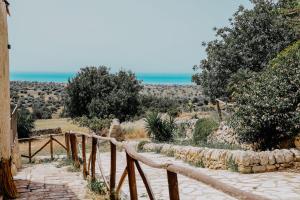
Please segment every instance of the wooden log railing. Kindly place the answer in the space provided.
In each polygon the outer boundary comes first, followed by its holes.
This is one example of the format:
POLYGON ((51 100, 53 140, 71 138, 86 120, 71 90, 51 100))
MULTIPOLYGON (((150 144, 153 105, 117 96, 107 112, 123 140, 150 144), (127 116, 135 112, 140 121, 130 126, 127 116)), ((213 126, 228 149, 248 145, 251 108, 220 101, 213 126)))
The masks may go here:
MULTIPOLYGON (((157 163, 142 155, 136 152, 131 145, 125 142, 118 142, 115 138, 104 137, 77 132, 66 133, 66 138, 77 137, 86 138, 82 140, 82 159, 85 155, 84 150, 86 139, 87 138, 92 138, 92 148, 89 161, 87 162, 83 161, 83 176, 86 177, 85 174, 91 174, 91 180, 96 180, 96 176, 95 172, 96 166, 97 143, 99 145, 99 141, 106 141, 110 143, 111 158, 110 163, 110 175, 108 187, 110 194, 110 199, 113 200, 118 199, 124 182, 127 176, 129 185, 130 197, 131 200, 138 200, 138 194, 137 190, 138 188, 136 180, 136 174, 135 167, 143 182, 150 200, 155 200, 155 197, 149 181, 140 164, 141 163, 153 168, 162 169, 166 170, 166 174, 168 182, 169 194, 169 198, 172 200, 179 200, 180 198, 178 179, 178 174, 196 180, 235 198, 243 200, 269 200, 267 198, 241 190, 221 182, 220 181, 194 169, 171 163, 157 163), (118 183, 116 180, 117 147, 125 151, 127 164, 122 174, 118 183)), ((66 154, 77 154, 76 149, 71 148, 71 151, 66 154)), ((101 175, 105 182, 107 181, 104 175, 101 175)))
MULTIPOLYGON (((155 200, 155 196, 149 181, 140 164, 141 163, 153 168, 166 170, 166 174, 169 192, 169 200, 180 200, 178 174, 203 183, 237 199, 246 200, 270 200, 264 197, 241 190, 220 181, 194 169, 187 167, 167 162, 165 163, 157 163, 146 157, 136 152, 134 148, 129 143, 123 142, 118 142, 115 138, 104 137, 77 132, 69 132, 65 134, 65 146, 58 141, 54 137, 59 135, 51 135, 47 137, 51 138, 38 150, 32 154, 31 151, 31 142, 38 138, 22 139, 20 141, 28 141, 29 145, 29 155, 22 155, 23 157, 27 157, 31 161, 32 157, 33 157, 46 146, 54 141, 63 147, 67 152, 67 157, 72 159, 74 166, 82 168, 83 177, 86 178, 89 174, 92 181, 97 179, 96 174, 96 163, 99 163, 100 172, 110 194, 110 199, 115 200, 119 198, 125 179, 128 178, 130 197, 131 200, 138 200, 138 187, 136 179, 136 169, 142 180, 146 189, 148 195, 148 199, 155 200), (109 142, 110 144, 111 157, 110 162, 110 174, 109 181, 107 181, 102 169, 101 164, 95 160, 99 160, 99 155, 98 146, 104 141, 109 142), (118 182, 116 178, 117 154, 117 147, 125 151, 127 164, 118 182), (88 161, 86 155, 87 139, 91 139, 91 150, 88 161), (81 137, 81 152, 78 148, 79 140, 76 139, 81 137), (79 150, 81 155, 82 162, 79 162, 79 150)), ((53 154, 53 149, 49 152, 53 154)))

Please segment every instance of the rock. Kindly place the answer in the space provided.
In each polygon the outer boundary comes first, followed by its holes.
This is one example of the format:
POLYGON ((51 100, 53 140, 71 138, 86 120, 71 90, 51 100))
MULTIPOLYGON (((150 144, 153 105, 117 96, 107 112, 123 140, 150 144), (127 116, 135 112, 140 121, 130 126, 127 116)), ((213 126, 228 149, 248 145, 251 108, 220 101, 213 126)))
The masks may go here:
POLYGON ((261 173, 266 171, 266 166, 253 166, 252 169, 253 172, 256 173, 261 173))
POLYGON ((246 151, 243 151, 239 152, 236 158, 236 160, 239 165, 248 166, 250 165, 251 161, 251 152, 246 151))
POLYGON ((299 162, 300 162, 300 151, 296 149, 291 149, 289 150, 293 153, 294 157, 294 161, 299 162))
POLYGON ((268 156, 269 152, 259 152, 258 155, 260 159, 260 164, 263 165, 267 165, 269 162, 269 154, 268 156))
POLYGON ((294 143, 296 148, 299 149, 300 149, 300 136, 296 136, 298 137, 295 137, 294 143))
POLYGON ((275 171, 277 170, 275 169, 277 169, 275 165, 266 165, 266 168, 268 172, 275 171))
POLYGON ((247 174, 251 173, 252 169, 250 166, 238 166, 238 171, 241 173, 247 174))
POLYGON ((284 149, 282 150, 285 161, 285 163, 289 163, 293 161, 294 159, 293 153, 291 151, 284 149))
POLYGON ((277 149, 275 150, 274 151, 274 156, 277 164, 278 163, 284 163, 285 162, 285 158, 284 157, 283 152, 277 149))
POLYGON ((114 119, 111 124, 109 132, 109 137, 112 137, 119 141, 121 141, 125 139, 123 131, 122 131, 120 123, 118 119, 114 119))
POLYGON ((268 162, 270 165, 274 165, 276 162, 274 154, 274 152, 270 152, 272 151, 268 152, 268 162))
POLYGON ((294 166, 297 168, 299 168, 300 166, 300 162, 294 162, 294 166))

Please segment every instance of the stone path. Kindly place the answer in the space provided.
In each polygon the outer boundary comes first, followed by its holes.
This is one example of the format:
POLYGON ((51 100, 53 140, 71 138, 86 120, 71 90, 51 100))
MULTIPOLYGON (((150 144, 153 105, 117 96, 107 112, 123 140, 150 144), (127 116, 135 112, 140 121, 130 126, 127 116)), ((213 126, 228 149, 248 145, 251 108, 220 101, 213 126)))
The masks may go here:
MULTIPOLYGON (((202 168, 197 168, 199 171, 218 179, 226 184, 234 186, 237 188, 267 197, 276 200, 300 200, 300 173, 282 172, 276 172, 256 174, 242 174, 221 170, 213 170, 202 168)), ((230 200, 235 198, 233 198, 208 186, 179 175, 178 177, 181 200, 191 200, 189 199, 198 200, 230 200)), ((143 170, 150 180, 151 185, 156 199, 163 200, 169 199, 166 172, 163 170, 151 168, 143 164, 141 164, 143 170)), ((168 160, 183 165, 189 166, 189 165, 179 160, 162 155, 153 153, 142 153, 143 155, 148 157, 157 162, 165 162, 168 160)), ((126 165, 125 153, 119 152, 117 154, 117 183, 126 165)), ((136 169, 136 171, 139 199, 148 199, 146 190, 141 179, 136 169)), ((102 162, 105 173, 108 177, 110 166, 110 153, 101 153, 100 159, 102 162)), ((125 194, 129 194, 129 191, 127 179, 122 189, 125 194)))
POLYGON ((50 199, 69 200, 67 199, 77 200, 86 199, 86 181, 83 180, 80 172, 68 172, 66 167, 58 168, 56 167, 57 163, 53 162, 51 163, 30 165, 24 166, 22 170, 15 177, 16 183, 20 197, 17 199, 36 200, 46 200, 50 199))

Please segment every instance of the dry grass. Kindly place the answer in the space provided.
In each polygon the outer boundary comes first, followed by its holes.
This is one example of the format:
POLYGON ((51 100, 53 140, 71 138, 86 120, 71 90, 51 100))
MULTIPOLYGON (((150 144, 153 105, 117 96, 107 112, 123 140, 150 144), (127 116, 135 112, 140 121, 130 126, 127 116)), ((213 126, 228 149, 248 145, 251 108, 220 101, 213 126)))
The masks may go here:
POLYGON ((67 118, 58 118, 60 119, 55 119, 37 120, 35 123, 35 129, 38 130, 42 129, 59 128, 59 127, 61 128, 63 133, 71 130, 75 131, 84 132, 89 132, 89 129, 84 127, 79 127, 78 125, 74 124, 73 124, 71 120, 67 118))
POLYGON ((145 127, 145 123, 143 119, 140 120, 132 122, 126 122, 121 125, 123 130, 125 134, 125 139, 141 139, 148 138, 147 131, 146 133, 145 127))

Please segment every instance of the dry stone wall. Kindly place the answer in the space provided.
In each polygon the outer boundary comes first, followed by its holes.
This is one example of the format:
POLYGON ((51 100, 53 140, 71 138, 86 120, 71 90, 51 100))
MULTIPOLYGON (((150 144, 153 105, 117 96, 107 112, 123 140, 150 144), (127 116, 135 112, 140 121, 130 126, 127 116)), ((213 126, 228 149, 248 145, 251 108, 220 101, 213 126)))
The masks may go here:
POLYGON ((155 151, 170 156, 174 156, 175 158, 183 160, 190 163, 194 165, 212 169, 221 169, 226 170, 233 167, 240 173, 255 173, 275 171, 285 169, 285 168, 300 167, 300 151, 297 149, 277 149, 273 151, 265 151, 257 152, 250 150, 245 151, 241 150, 212 149, 204 147, 200 147, 182 146, 166 144, 148 143, 143 145, 143 150, 147 152, 155 151))

